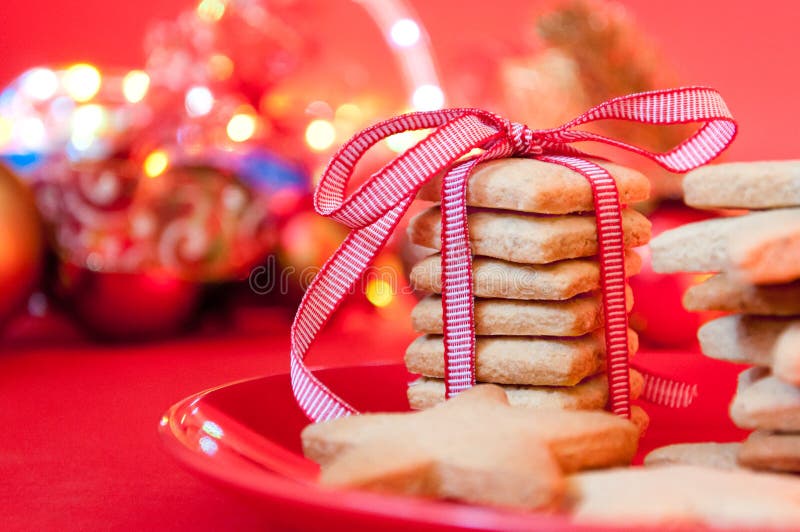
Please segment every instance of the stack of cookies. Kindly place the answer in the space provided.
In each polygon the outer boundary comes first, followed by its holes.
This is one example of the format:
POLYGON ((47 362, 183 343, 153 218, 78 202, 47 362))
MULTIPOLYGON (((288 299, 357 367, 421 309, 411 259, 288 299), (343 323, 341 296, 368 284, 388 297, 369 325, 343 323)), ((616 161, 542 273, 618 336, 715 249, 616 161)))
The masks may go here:
MULTIPOLYGON (((601 280, 591 186, 583 176, 559 165, 529 159, 513 158, 479 164, 469 179, 467 192, 468 220, 473 258, 476 340, 476 380, 502 385, 512 405, 573 410, 602 410, 608 401, 601 289, 601 280)), ((408 370, 423 376, 409 385, 408 396, 412 408, 423 409, 445 400, 441 265, 439 254, 432 254, 415 265, 409 277, 415 290, 430 293, 412 311, 413 327, 422 335, 409 346, 405 359, 408 370)), ((631 248, 648 243, 651 223, 631 207, 622 209, 626 274, 638 273, 642 261, 631 248)), ((650 192, 647 178, 634 170, 611 163, 598 161, 616 180, 622 205, 645 200, 650 192)), ((408 231, 412 243, 438 250, 441 236, 441 213, 438 205, 425 210, 411 220, 408 231)), ((433 181, 420 191, 420 199, 438 201, 440 182, 433 181)), ((642 394, 643 380, 639 373, 631 371, 632 397, 642 394)), ((629 331, 631 355, 639 344, 635 332, 629 331)), ((633 300, 628 292, 629 311, 633 300)))
POLYGON ((721 164, 701 168, 688 174, 684 181, 685 200, 688 205, 705 209, 747 209, 755 212, 689 224, 661 235, 651 243, 654 270, 661 272, 715 272, 706 281, 689 289, 684 296, 684 306, 691 311, 722 311, 730 314, 706 323, 698 332, 703 353, 710 357, 754 366, 741 374, 730 412, 735 425, 754 431, 744 443, 726 447, 726 452, 735 453, 739 465, 760 469, 800 472, 800 161, 721 164))

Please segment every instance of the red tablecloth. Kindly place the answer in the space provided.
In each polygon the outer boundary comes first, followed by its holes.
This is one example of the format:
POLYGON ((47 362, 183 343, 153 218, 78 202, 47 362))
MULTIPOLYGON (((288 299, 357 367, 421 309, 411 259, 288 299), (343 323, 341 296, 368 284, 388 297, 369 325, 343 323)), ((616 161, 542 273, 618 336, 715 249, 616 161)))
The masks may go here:
MULTIPOLYGON (((162 450, 157 434, 158 420, 171 404, 195 392, 237 379, 288 371, 288 324, 273 322, 270 333, 258 336, 233 333, 221 336, 198 336, 141 345, 100 345, 84 342, 65 346, 5 347, 0 354, 0 426, 2 430, 0 453, 0 530, 242 530, 270 528, 256 510, 188 473, 162 450)), ((411 335, 406 331, 370 335, 338 327, 319 341, 309 362, 328 366, 356 364, 365 360, 399 360, 411 335)))
MULTIPOLYGON (((266 314, 251 319, 251 323, 265 324, 270 330, 257 334, 239 331, 213 335, 198 333, 185 338, 138 345, 109 345, 73 341, 63 345, 5 347, 0 355, 0 426, 3 430, 0 448, 0 530, 233 530, 272 529, 260 511, 184 471, 161 447, 157 434, 157 424, 167 407, 192 393, 238 379, 288 371, 288 321, 266 314)), ((316 344, 308 363, 319 366, 353 365, 369 361, 399 361, 413 333, 377 316, 354 316, 337 322, 316 344)), ((702 358, 696 353, 654 352, 639 354, 636 360, 666 373, 704 384, 703 394, 697 406, 704 414, 723 421, 734 386, 736 367, 702 358)), ((691 427, 703 420, 696 419, 684 427, 685 414, 677 411, 670 415, 679 439, 695 439, 691 427)), ((738 433, 728 430, 724 439, 734 438, 738 433)))

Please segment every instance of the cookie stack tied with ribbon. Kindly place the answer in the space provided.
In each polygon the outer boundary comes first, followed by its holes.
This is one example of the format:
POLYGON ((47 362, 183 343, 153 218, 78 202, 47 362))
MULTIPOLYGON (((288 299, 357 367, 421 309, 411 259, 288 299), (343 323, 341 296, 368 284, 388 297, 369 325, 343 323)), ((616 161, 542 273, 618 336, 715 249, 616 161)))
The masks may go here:
MULTIPOLYGON (((474 368, 476 381, 502 385, 512 405, 573 410, 602 410, 608 402, 601 275, 592 189, 588 179, 567 167, 535 159, 511 158, 484 162, 474 169, 467 182, 466 199, 470 246, 474 255, 472 262, 475 332, 476 336, 474 368)), ((405 360, 408 370, 423 376, 409 385, 408 396, 411 407, 422 410, 445 399, 445 348, 443 335, 441 254, 435 252, 414 266, 409 279, 415 290, 428 294, 412 311, 413 328, 421 334, 407 349, 405 360)), ((628 276, 639 272, 642 260, 631 248, 648 243, 650 236, 650 223, 644 216, 628 206, 622 212, 625 270, 628 276)), ((621 205, 647 200, 650 188, 648 178, 636 171, 613 163, 594 160, 615 179, 621 205)), ((442 241, 440 208, 437 204, 418 214, 409 224, 408 235, 414 244, 439 250, 442 241)), ((439 201, 441 182, 435 179, 420 190, 419 199, 439 201)), ((637 398, 643 390, 642 374, 631 370, 631 398, 637 398)), ((635 332, 628 331, 629 354, 634 354, 639 343, 635 332)), ((627 311, 633 303, 631 292, 627 290, 627 311)))
POLYGON ((748 213, 689 224, 662 234, 651 243, 654 270, 661 272, 715 272, 707 280, 689 289, 684 295, 684 306, 691 311, 723 311, 731 314, 708 322, 697 332, 703 352, 708 357, 754 366, 741 374, 729 414, 737 426, 754 431, 743 444, 731 446, 739 465, 759 469, 800 472, 800 161, 782 161, 723 164, 701 168, 688 174, 683 184, 686 204, 703 209, 746 209, 748 213))
MULTIPOLYGON (((621 96, 603 103, 558 128, 537 131, 481 109, 447 109, 403 115, 375 124, 354 136, 338 150, 321 177, 313 200, 317 212, 351 228, 350 234, 313 279, 298 308, 290 333, 291 384, 298 406, 316 423, 359 412, 319 380, 304 363, 314 340, 340 304, 355 287, 391 235, 423 186, 440 178, 441 209, 425 213, 416 220, 412 232, 420 231, 418 241, 441 249, 442 326, 419 329, 432 334, 443 333, 444 389, 441 397, 450 399, 476 385, 476 338, 519 335, 525 338, 585 338, 576 342, 592 343, 592 334, 602 323, 598 307, 603 308, 607 390, 595 390, 594 406, 604 406, 619 417, 631 418, 631 388, 643 388, 642 397, 663 405, 680 406, 690 403, 694 388, 648 372, 639 382, 631 382, 625 263, 625 249, 647 240, 649 227, 642 217, 621 207, 616 179, 572 144, 603 146, 636 153, 673 172, 684 172, 703 165, 725 150, 738 129, 724 101, 715 90, 703 87, 687 87, 621 96), (524 293, 525 298, 481 297, 475 304, 472 255, 516 267, 528 278, 531 271, 563 268, 566 261, 583 261, 591 270, 591 256, 598 256, 601 289, 577 289, 570 298, 562 287, 561 300, 545 292, 524 293), (474 170, 483 163, 511 158, 533 159, 558 175, 584 179, 590 187, 577 188, 577 202, 563 189, 551 190, 551 197, 539 198, 521 188, 510 188, 503 201, 488 195, 483 207, 468 207, 469 197, 481 197, 480 187, 468 187, 474 170), (700 128, 669 151, 657 153, 585 130, 591 123, 614 119, 654 126, 699 122, 700 128), (345 193, 359 161, 376 143, 398 133, 428 129, 433 132, 375 173, 350 195, 345 193), (555 173, 559 166, 574 172, 576 176, 555 173), (504 255, 492 257, 491 249, 506 250, 504 255), (557 206, 548 211, 537 208, 536 204, 557 206)), ((539 397, 581 395, 582 386, 538 387, 539 397)), ((532 389, 508 384, 504 391, 515 397, 532 389)), ((573 408, 590 408, 584 395, 580 402, 572 398, 573 408)))

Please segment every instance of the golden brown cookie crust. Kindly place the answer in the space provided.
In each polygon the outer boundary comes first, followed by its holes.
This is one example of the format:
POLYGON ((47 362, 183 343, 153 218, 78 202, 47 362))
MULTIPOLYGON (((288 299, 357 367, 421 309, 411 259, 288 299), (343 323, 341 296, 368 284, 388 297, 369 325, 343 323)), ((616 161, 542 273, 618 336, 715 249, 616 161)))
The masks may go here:
MULTIPOLYGON (((517 406, 538 409, 577 410, 602 410, 608 402, 608 382, 605 374, 599 374, 588 378, 574 386, 535 386, 501 385, 513 406, 517 406)), ((427 409, 445 400, 445 384, 443 380, 425 377, 421 377, 409 385, 408 394, 409 403, 412 409, 427 409)), ((631 398, 636 399, 641 395, 644 383, 642 375, 635 370, 631 370, 631 398)))
MULTIPOLYGON (((603 323, 602 297, 598 292, 577 297, 564 301, 536 301, 493 299, 476 299, 474 309, 476 335, 549 336, 581 336, 601 327, 603 323)), ((442 334, 443 328, 442 307, 441 296, 431 295, 422 299, 412 311, 412 326, 418 333, 433 334, 442 334)), ((626 290, 629 311, 633 304, 632 294, 628 286, 626 290)))
POLYGON ((779 161, 735 162, 703 166, 686 174, 683 181, 684 199, 687 205, 698 208, 767 209, 800 206, 800 159, 779 161))
MULTIPOLYGON (((478 381, 505 384, 560 386, 571 386, 605 369, 605 341, 603 329, 599 329, 589 334, 573 338, 559 338, 518 336, 476 337, 476 377, 478 381)), ((418 338, 408 346, 405 357, 406 367, 410 372, 436 378, 444 378, 444 345, 442 335, 426 335, 418 338)), ((638 337, 633 330, 629 330, 629 346, 631 356, 638 350, 638 337)))
MULTIPOLYGON (((478 211, 467 214, 473 255, 492 257, 512 262, 531 264, 544 264, 566 259, 593 256, 598 253, 595 217, 591 215, 577 215, 549 216, 515 213, 507 211, 478 211)), ((409 221, 408 232, 410 240, 417 245, 439 250, 441 243, 441 213, 437 205, 420 213, 409 221)), ((651 225, 647 218, 633 209, 623 209, 622 217, 625 247, 630 248, 646 244, 649 240, 651 225)))
POLYGON ((654 270, 661 273, 684 272, 725 272, 738 281, 753 284, 786 283, 800 278, 800 209, 794 208, 751 213, 745 215, 694 222, 665 232, 653 239, 650 245, 654 270))
POLYGON ((800 388, 780 380, 769 374, 768 370, 756 367, 746 370, 740 374, 737 390, 730 408, 731 417, 735 424, 741 428, 788 432, 800 432, 800 388))
POLYGON ((742 443, 735 442, 729 443, 707 442, 699 443, 682 443, 669 445, 655 449, 645 457, 644 462, 645 466, 681 465, 689 465, 731 470, 740 468, 737 458, 742 443))
POLYGON ((701 283, 691 287, 684 293, 683 302, 688 311, 721 311, 752 314, 766 316, 800 316, 800 281, 786 284, 754 285, 738 281, 727 274, 722 273, 713 276, 701 283))
POLYGON ((741 446, 738 456, 739 464, 755 469, 797 473, 800 472, 800 433, 778 433, 766 431, 754 431, 741 446))
MULTIPOLYGON (((590 211, 594 210, 593 197, 591 186, 585 177, 562 165, 527 158, 510 158, 490 161, 479 164, 472 173, 468 181, 466 199, 469 206, 505 209, 523 212, 550 214, 561 214, 590 211)), ((650 182, 644 175, 635 170, 610 162, 592 159, 597 164, 606 169, 616 182, 621 204, 627 204, 647 200, 650 192, 650 182)), ((424 185, 418 194, 419 199, 438 202, 440 198, 441 181, 441 176, 424 185)))
MULTIPOLYGON (((601 286, 600 265, 596 258, 578 259, 570 259, 542 265, 515 263, 492 258, 477 256, 472 261, 473 283, 473 292, 476 297, 533 300, 564 300, 587 292, 599 290, 601 286)), ((441 293, 441 255, 435 254, 425 258, 413 267, 409 277, 413 288, 421 292, 441 293)), ((625 267, 627 277, 640 273, 642 262, 640 257, 634 250, 627 250, 625 256, 625 267)))

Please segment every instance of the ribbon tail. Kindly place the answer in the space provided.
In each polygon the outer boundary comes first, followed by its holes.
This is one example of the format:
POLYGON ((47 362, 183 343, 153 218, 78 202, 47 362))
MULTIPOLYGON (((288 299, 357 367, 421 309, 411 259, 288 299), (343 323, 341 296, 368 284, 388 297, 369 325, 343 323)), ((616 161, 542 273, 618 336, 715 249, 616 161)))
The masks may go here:
POLYGON ((690 406, 699 395, 698 386, 694 384, 676 380, 637 368, 644 378, 644 389, 642 394, 642 398, 647 401, 654 404, 671 408, 684 408, 690 406))
POLYGON ((290 355, 291 369, 290 373, 293 391, 300 407, 309 418, 317 422, 354 414, 356 410, 337 396, 308 369, 303 360, 313 341, 348 292, 359 279, 381 249, 412 201, 414 196, 409 196, 383 217, 369 226, 354 230, 325 264, 309 286, 296 314, 290 331, 291 345, 290 355))
POLYGON ((609 393, 609 404, 612 412, 624 418, 630 418, 630 380, 628 330, 628 317, 626 299, 626 278, 624 262, 624 244, 621 211, 616 183, 605 169, 589 161, 575 157, 563 156, 541 156, 540 160, 562 165, 584 176, 589 182, 592 189, 597 230, 598 258, 601 270, 602 298, 605 327, 605 336, 609 393))
POLYGON ((475 381, 475 355, 474 310, 472 275, 472 260, 467 220, 466 191, 468 177, 479 160, 474 159, 456 166, 445 174, 442 183, 441 228, 442 299, 446 398, 450 398, 474 385, 475 381))
POLYGON ((445 397, 449 398, 475 385, 475 336, 472 258, 468 226, 466 193, 468 180, 475 167, 485 160, 510 156, 512 152, 507 144, 501 144, 491 148, 481 156, 469 159, 449 170, 442 179, 441 202, 442 217, 441 248, 443 331, 444 337, 445 397))

